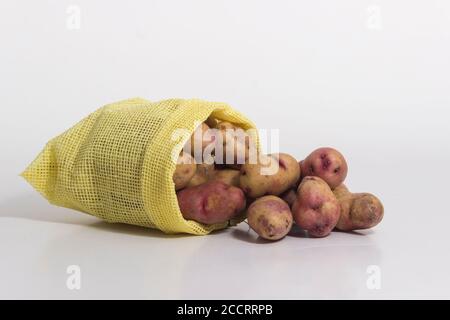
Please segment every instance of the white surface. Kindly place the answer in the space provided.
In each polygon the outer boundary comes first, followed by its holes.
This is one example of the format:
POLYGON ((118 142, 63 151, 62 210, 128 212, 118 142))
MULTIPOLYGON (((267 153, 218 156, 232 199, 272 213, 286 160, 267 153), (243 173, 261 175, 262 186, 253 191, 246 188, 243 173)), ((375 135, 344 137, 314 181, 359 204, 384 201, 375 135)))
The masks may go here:
POLYGON ((0 68, 1 102, 0 133, 0 298, 404 298, 449 298, 450 247, 448 197, 450 150, 449 108, 450 102, 450 4, 446 1, 244 1, 137 1, 132 3, 105 1, 10 1, 0 2, 0 68), (169 237, 155 231, 129 226, 110 225, 74 211, 50 206, 18 175, 42 148, 47 140, 63 131, 100 106, 110 102, 136 96, 155 100, 172 97, 195 97, 228 102, 252 118, 261 129, 280 128, 281 150, 302 158, 318 146, 334 146, 346 154, 350 169, 347 181, 352 190, 374 192, 384 201, 386 212, 384 222, 372 231, 356 234, 334 233, 326 239, 308 239, 292 235, 277 243, 260 243, 245 225, 204 237, 181 236, 169 237), (67 290, 66 267, 79 264, 82 276, 82 290, 67 290), (81 10, 80 30, 66 28, 68 4, 77 5, 81 10), (381 290, 369 290, 366 284, 369 265, 379 266, 381 273, 381 290))

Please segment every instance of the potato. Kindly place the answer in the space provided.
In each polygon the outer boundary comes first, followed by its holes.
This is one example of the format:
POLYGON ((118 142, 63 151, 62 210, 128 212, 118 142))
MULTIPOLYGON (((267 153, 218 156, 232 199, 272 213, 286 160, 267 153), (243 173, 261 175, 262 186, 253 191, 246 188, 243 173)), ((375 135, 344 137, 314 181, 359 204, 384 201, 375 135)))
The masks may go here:
POLYGON ((300 176, 300 169, 298 163, 292 156, 285 154, 281 154, 277 155, 260 155, 258 164, 250 164, 250 163, 243 165, 241 169, 240 186, 249 197, 256 198, 266 195, 279 195, 296 184, 300 176))
POLYGON ((238 188, 217 181, 213 181, 195 187, 183 189, 177 193, 178 202, 180 210, 184 218, 188 220, 193 220, 205 224, 223 223, 235 217, 244 210, 246 205, 244 193, 238 188))
POLYGON ((353 194, 354 200, 353 207, 351 213, 353 225, 352 229, 372 228, 379 224, 383 220, 384 216, 384 207, 380 199, 374 195, 370 193, 357 193, 353 194))
POLYGON ((347 231, 367 229, 371 228, 380 223, 384 215, 384 209, 380 200, 375 196, 369 193, 351 193, 343 184, 334 190, 334 192, 341 206, 341 211, 339 220, 335 228, 342 231, 347 231))
POLYGON ((195 163, 194 158, 189 154, 185 152, 182 152, 179 157, 177 163, 175 171, 173 175, 173 181, 175 185, 175 189, 178 190, 185 188, 196 173, 197 167, 195 163))
POLYGON ((339 220, 340 210, 340 204, 327 183, 319 177, 312 176, 308 176, 303 179, 298 188, 297 193, 297 197, 292 208, 293 217, 297 225, 301 228, 307 231, 310 236, 315 237, 324 237, 331 233, 339 220))
POLYGON ((278 240, 285 237, 291 229, 293 222, 293 218, 288 204, 281 199, 275 196, 265 196, 254 201, 249 207, 247 211, 247 217, 250 227, 260 236, 265 239, 272 240, 278 240))
POLYGON ((191 136, 190 140, 188 141, 184 147, 184 149, 192 155, 198 163, 203 163, 203 155, 205 148, 209 145, 214 143, 215 137, 212 131, 209 126, 205 123, 201 123, 201 124, 194 132, 191 136))
POLYGON ((239 187, 240 181, 240 171, 238 170, 228 169, 224 169, 222 170, 216 170, 212 177, 211 181, 219 181, 232 186, 239 187))
POLYGON ((229 130, 234 130, 239 128, 235 125, 227 121, 219 121, 215 126, 215 128, 222 131, 229 130))
POLYGON ((347 187, 343 184, 341 184, 333 190, 334 195, 336 196, 338 200, 342 197, 351 194, 351 193, 347 187))
POLYGON ((220 121, 217 119, 213 117, 209 117, 206 121, 205 119, 205 124, 206 124, 211 128, 215 128, 220 121))
POLYGON ((340 185, 346 178, 348 169, 346 161, 342 154, 333 148, 319 148, 311 153, 308 157, 301 162, 301 167, 302 177, 309 176, 318 176, 327 182, 331 189, 333 189, 340 185))
POLYGON ((215 170, 214 168, 214 164, 209 164, 203 163, 197 165, 196 172, 195 174, 187 184, 187 187, 194 187, 205 183, 212 179, 214 175, 215 170))
POLYGON ((288 154, 282 153, 275 155, 271 155, 278 160, 279 169, 275 175, 271 176, 271 184, 269 188, 268 193, 274 195, 279 195, 297 184, 301 174, 299 165, 296 159, 288 154))
POLYGON ((267 194, 270 186, 271 180, 269 174, 278 169, 278 165, 277 161, 273 158, 269 156, 265 155, 259 155, 258 163, 254 164, 246 164, 241 167, 240 176, 240 188, 245 192, 247 196, 253 198, 257 198, 263 196, 267 194))

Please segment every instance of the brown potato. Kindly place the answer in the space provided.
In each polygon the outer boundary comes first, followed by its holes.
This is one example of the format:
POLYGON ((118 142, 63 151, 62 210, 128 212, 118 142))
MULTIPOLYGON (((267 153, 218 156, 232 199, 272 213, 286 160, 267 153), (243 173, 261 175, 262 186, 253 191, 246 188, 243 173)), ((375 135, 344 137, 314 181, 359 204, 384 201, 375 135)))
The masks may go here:
POLYGON ((188 220, 193 220, 201 223, 208 224, 223 223, 235 217, 245 209, 245 197, 243 192, 238 188, 219 182, 212 181, 195 187, 183 189, 177 193, 177 196, 180 210, 184 218, 188 220))
POLYGON ((211 128, 215 128, 220 121, 217 119, 213 117, 209 117, 205 122, 205 124, 206 124, 211 128))
POLYGON ((297 193, 297 198, 294 203, 292 211, 296 224, 301 228, 309 232, 307 233, 314 237, 324 237, 331 233, 339 220, 340 210, 340 205, 327 183, 319 177, 312 176, 308 176, 303 179, 298 188, 297 193))
POLYGON ((265 239, 272 240, 278 240, 285 237, 291 229, 293 222, 292 214, 287 203, 281 199, 275 196, 265 196, 254 201, 249 207, 247 211, 247 217, 250 227, 260 236, 265 239))
POLYGON ((275 175, 271 176, 271 184, 268 191, 268 194, 279 195, 297 184, 301 174, 299 165, 296 159, 288 154, 282 153, 278 155, 271 155, 278 160, 279 169, 275 175))
POLYGON ((215 128, 222 131, 229 130, 234 130, 239 128, 235 125, 227 121, 219 121, 215 126, 215 128))
POLYGON ((196 173, 195 174, 187 184, 188 188, 197 186, 205 183, 212 179, 214 175, 215 170, 214 168, 214 164, 209 164, 203 163, 197 165, 196 173))
POLYGON ((311 153, 308 157, 301 162, 301 167, 302 177, 309 176, 318 176, 327 182, 331 189, 333 189, 340 185, 346 178, 348 169, 346 161, 342 154, 338 151, 332 148, 319 148, 311 153))
POLYGON ((298 182, 300 175, 300 169, 296 160, 291 156, 287 154, 281 154, 277 155, 261 155, 257 164, 244 164, 241 169, 240 186, 249 197, 256 198, 266 195, 279 195, 293 186, 298 182))
POLYGON ((351 193, 347 187, 343 184, 341 184, 333 190, 334 195, 338 198, 338 201, 341 197, 348 196, 346 195, 352 194, 351 193))
POLYGON ((240 188, 245 192, 247 196, 253 198, 257 198, 268 194, 268 189, 269 191, 271 181, 269 173, 273 174, 274 170, 278 170, 278 162, 272 157, 265 155, 260 155, 259 159, 257 164, 246 164, 241 167, 240 188))
POLYGON ((375 196, 369 193, 351 193, 343 184, 334 190, 334 192, 339 202, 341 209, 340 217, 336 227, 337 230, 346 231, 368 229, 373 227, 380 223, 384 215, 384 209, 380 200, 375 196))
POLYGON ((228 169, 224 169, 222 170, 216 170, 213 176, 212 177, 211 181, 219 181, 227 184, 232 186, 239 187, 240 181, 240 171, 238 170, 228 169))
POLYGON ((175 185, 175 188, 177 191, 186 187, 191 179, 192 179, 196 172, 197 167, 193 158, 189 153, 182 152, 179 157, 177 163, 175 171, 173 175, 173 181, 175 185))

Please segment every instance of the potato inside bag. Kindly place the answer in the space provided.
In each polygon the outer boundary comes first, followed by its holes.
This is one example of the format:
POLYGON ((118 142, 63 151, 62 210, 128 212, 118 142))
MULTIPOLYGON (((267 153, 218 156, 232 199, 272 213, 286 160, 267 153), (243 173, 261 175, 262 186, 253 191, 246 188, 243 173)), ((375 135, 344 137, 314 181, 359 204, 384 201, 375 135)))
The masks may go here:
POLYGON ((84 212, 112 223, 123 223, 159 229, 166 233, 186 233, 198 235, 205 235, 215 230, 227 227, 228 223, 206 225, 184 219, 179 209, 172 177, 176 166, 176 158, 198 125, 210 117, 234 123, 245 130, 256 128, 252 122, 226 104, 195 99, 173 99, 156 102, 136 98, 106 105, 94 112, 65 132, 49 141, 43 150, 21 175, 52 204, 84 212))

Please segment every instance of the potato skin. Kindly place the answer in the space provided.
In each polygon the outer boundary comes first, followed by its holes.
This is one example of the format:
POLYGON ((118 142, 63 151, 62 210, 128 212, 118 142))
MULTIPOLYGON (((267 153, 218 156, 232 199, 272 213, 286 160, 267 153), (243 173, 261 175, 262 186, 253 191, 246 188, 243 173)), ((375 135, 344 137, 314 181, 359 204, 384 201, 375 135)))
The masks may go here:
POLYGON ((293 186, 298 182, 300 175, 300 168, 295 158, 287 154, 281 154, 277 155, 260 155, 259 163, 255 164, 244 164, 241 169, 240 186, 249 197, 256 198, 266 195, 274 195, 278 196, 293 186), (275 174, 267 174, 261 170, 275 167, 275 174))
POLYGON ((343 231, 347 231, 368 229, 373 227, 380 223, 384 215, 384 208, 380 200, 372 194, 368 193, 353 193, 347 192, 347 194, 342 192, 337 194, 337 196, 341 209, 340 217, 336 226, 336 229, 343 231))
POLYGON ((279 195, 281 194, 298 183, 301 173, 300 168, 296 159, 290 155, 285 153, 281 153, 278 155, 273 155, 271 156, 278 160, 279 169, 277 173, 270 177, 271 181, 271 184, 268 191, 268 194, 275 195, 279 195))
POLYGON ((186 187, 195 174, 197 169, 194 159, 189 153, 182 152, 179 157, 177 163, 175 171, 173 175, 173 181, 175 185, 175 188, 177 191, 186 187))
POLYGON ((249 207, 247 211, 247 217, 250 227, 261 237, 268 240, 278 240, 284 238, 292 228, 293 220, 292 214, 287 203, 281 199, 275 196, 265 196, 254 201, 249 207))
POLYGON ((208 117, 206 121, 205 119, 205 124, 206 124, 211 128, 215 128, 220 121, 217 119, 213 117, 209 117, 209 119, 208 117))
POLYGON ((215 126, 215 128, 222 131, 229 130, 234 130, 238 128, 237 126, 227 121, 219 121, 215 126))
POLYGON ((313 237, 324 237, 330 234, 338 222, 340 214, 340 204, 327 183, 321 178, 314 176, 308 176, 303 179, 298 188, 297 193, 297 197, 292 208, 293 217, 297 225, 308 232, 309 235, 313 237))
POLYGON ((244 193, 238 188, 224 184, 225 183, 214 181, 194 187, 183 189, 177 193, 178 202, 180 210, 184 218, 188 220, 193 220, 205 224, 209 224, 222 223, 228 221, 243 211, 246 205, 244 193))
POLYGON ((201 164, 197 164, 196 171, 195 175, 193 176, 189 182, 188 182, 186 187, 190 188, 193 187, 206 183, 211 180, 211 179, 214 175, 215 170, 214 165, 215 164, 209 164, 203 163, 201 164))
POLYGON ((248 197, 253 198, 258 198, 266 195, 268 191, 270 186, 271 180, 269 175, 265 175, 261 172, 264 168, 268 168, 275 165, 275 159, 269 156, 265 155, 260 155, 257 163, 255 164, 251 163, 245 164, 241 167, 240 176, 240 188, 245 192, 248 197))
POLYGON ((239 187, 240 181, 240 171, 238 170, 228 169, 225 169, 221 170, 216 170, 213 175, 211 179, 211 181, 219 181, 232 186, 239 187))
POLYGON ((319 148, 314 151, 306 158, 301 163, 301 167, 302 177, 309 176, 318 176, 327 182, 331 189, 333 189, 340 185, 346 178, 348 170, 347 162, 340 152, 332 148, 319 148))
POLYGON ((336 196, 338 200, 343 197, 351 194, 351 193, 345 184, 341 184, 333 190, 334 195, 336 196))

